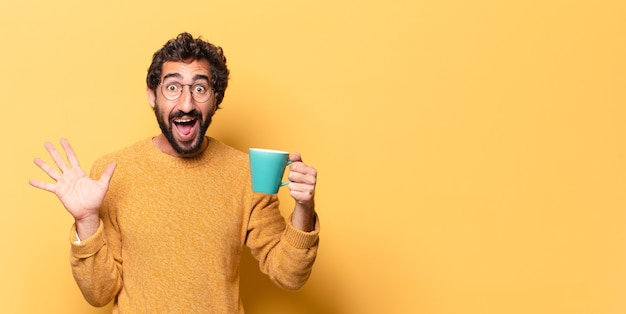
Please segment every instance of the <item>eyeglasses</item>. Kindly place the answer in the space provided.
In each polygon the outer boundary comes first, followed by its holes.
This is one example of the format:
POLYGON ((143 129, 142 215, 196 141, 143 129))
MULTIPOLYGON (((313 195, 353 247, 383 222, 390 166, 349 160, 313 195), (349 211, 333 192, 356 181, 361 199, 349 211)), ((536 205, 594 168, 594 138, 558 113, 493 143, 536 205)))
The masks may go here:
POLYGON ((162 93, 165 98, 171 101, 177 100, 181 96, 183 92, 184 86, 188 86, 190 88, 190 92, 192 96, 195 101, 200 103, 207 102, 210 98, 213 93, 212 88, 206 83, 183 84, 173 81, 175 82, 164 82, 160 84, 162 93))

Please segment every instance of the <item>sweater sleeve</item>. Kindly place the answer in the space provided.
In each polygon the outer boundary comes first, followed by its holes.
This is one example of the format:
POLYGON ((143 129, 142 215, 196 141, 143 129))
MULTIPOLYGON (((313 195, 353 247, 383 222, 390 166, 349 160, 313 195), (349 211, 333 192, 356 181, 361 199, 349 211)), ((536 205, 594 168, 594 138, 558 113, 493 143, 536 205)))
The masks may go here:
POLYGON ((70 234, 71 247, 70 262, 74 278, 86 300, 93 306, 103 306, 109 303, 117 294, 121 289, 122 285, 121 274, 121 265, 114 260, 110 254, 106 243, 102 221, 101 220, 99 228, 95 234, 89 238, 82 240, 79 245, 74 242, 76 235, 76 229, 75 225, 72 226, 70 234))
MULTIPOLYGON (((119 239, 119 233, 114 230, 109 216, 101 207, 100 218, 101 218, 99 227, 95 234, 88 238, 76 243, 76 224, 72 225, 70 233, 71 250, 70 251, 70 262, 74 278, 86 300, 92 305, 100 307, 105 305, 112 301, 123 287, 122 274, 121 249, 121 242, 119 239)), ((98 172, 100 168, 95 165, 92 170, 92 174, 98 172)))
POLYGON ((314 231, 304 232, 297 229, 290 223, 286 223, 278 208, 279 202, 275 195, 268 195, 256 194, 248 226, 246 244, 251 250, 252 255, 258 260, 261 271, 267 275, 276 284, 284 289, 293 290, 301 288, 309 278, 317 253, 319 238, 319 221, 316 216, 316 226, 314 231))

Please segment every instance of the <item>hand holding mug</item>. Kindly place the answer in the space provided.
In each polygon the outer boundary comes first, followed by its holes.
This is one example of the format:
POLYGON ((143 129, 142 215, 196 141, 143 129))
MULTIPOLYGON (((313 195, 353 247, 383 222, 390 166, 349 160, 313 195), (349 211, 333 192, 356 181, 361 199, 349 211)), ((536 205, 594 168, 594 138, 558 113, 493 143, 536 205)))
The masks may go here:
POLYGON ((287 151, 282 151, 258 148, 250 148, 249 153, 253 191, 268 194, 276 194, 281 186, 289 185, 290 193, 293 198, 299 203, 306 203, 313 199, 315 189, 317 172, 314 168, 303 163, 301 156, 298 152, 289 155, 287 151), (282 181, 285 169, 289 164, 290 172, 288 176, 289 181, 282 181))
POLYGON ((313 201, 314 197, 317 178, 317 172, 315 168, 304 163, 299 153, 295 152, 289 156, 290 166, 290 173, 288 174, 290 194, 298 204, 303 204, 308 203, 313 201))
POLYGON ((300 154, 296 152, 290 155, 288 152, 254 148, 250 148, 249 153, 251 171, 252 187, 253 191, 262 193, 277 194, 279 187, 288 185, 291 197, 296 201, 295 207, 292 216, 292 224, 297 228, 303 231, 308 232, 314 230, 316 218, 314 200, 317 175, 316 169, 308 165, 303 162, 300 154), (283 182, 282 179, 287 164, 291 167, 288 177, 289 181, 283 182))

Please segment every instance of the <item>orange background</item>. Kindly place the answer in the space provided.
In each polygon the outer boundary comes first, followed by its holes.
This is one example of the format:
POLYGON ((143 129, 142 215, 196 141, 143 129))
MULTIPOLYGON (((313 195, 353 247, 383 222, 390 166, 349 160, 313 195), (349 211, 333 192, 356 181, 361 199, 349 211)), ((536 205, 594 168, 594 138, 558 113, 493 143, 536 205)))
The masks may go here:
MULTIPOLYGON (((36 156, 47 157, 42 142, 67 137, 73 144, 85 169, 89 169, 96 157, 160 132, 145 98, 145 74, 154 50, 183 30, 223 46, 233 75, 222 108, 215 116, 210 135, 242 150, 255 146, 302 152, 304 159, 319 170, 317 204, 322 224, 321 247, 311 280, 300 292, 282 292, 262 276, 248 254, 243 261, 242 295, 248 313, 626 313, 626 164, 625 88, 626 84, 626 3, 622 1, 359 1, 196 1, 181 3, 166 1, 119 1, 93 2, 62 0, 58 1, 5 1, 0 4, 0 33, 2 69, 0 79, 1 132, 3 136, 0 189, 3 209, 0 221, 0 306, 5 313, 106 313, 110 308, 94 309, 84 301, 71 276, 68 262, 70 217, 53 195, 29 187, 28 179, 46 177, 31 161, 36 156)), ((293 206, 283 189, 284 213, 293 206)))

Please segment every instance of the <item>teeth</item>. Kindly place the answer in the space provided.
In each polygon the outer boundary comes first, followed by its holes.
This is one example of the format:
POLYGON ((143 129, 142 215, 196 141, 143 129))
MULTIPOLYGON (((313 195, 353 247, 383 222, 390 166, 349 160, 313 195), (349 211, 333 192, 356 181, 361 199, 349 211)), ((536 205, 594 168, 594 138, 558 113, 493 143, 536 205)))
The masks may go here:
POLYGON ((177 119, 173 121, 176 123, 188 123, 193 121, 193 119, 177 119))

